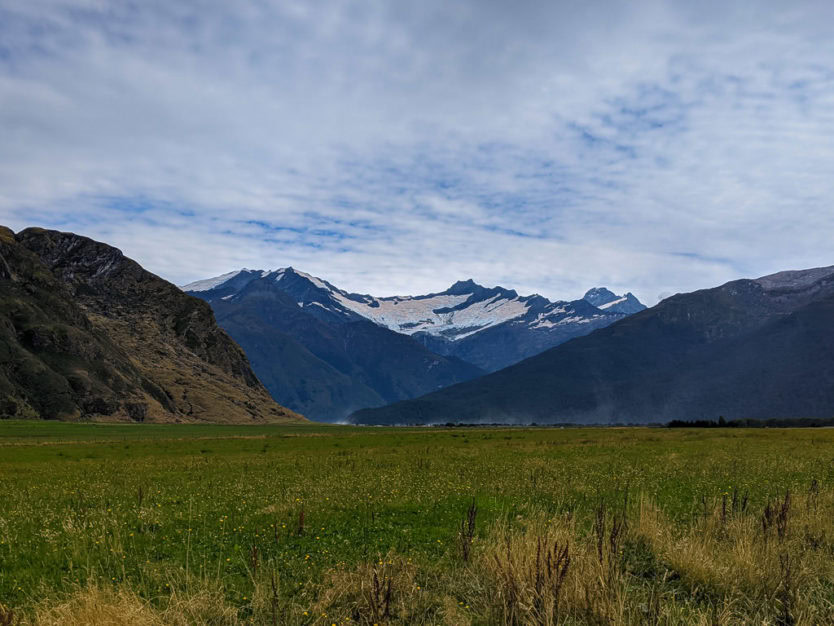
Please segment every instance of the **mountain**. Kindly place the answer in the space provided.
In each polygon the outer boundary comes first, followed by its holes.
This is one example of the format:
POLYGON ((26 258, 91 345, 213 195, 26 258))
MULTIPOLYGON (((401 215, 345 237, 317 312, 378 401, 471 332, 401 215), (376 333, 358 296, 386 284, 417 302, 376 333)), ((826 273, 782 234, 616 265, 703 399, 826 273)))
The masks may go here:
POLYGON ((471 422, 562 423, 653 423, 676 419, 832 417, 834 409, 834 266, 734 281, 716 288, 672 296, 651 308, 493 374, 406 402, 353 414, 351 421, 365 424, 471 422))
MULTIPOLYGON (((328 325, 367 320, 377 325, 412 338, 437 355, 467 362, 487 372, 498 370, 571 339, 608 325, 632 313, 646 308, 631 294, 620 297, 603 288, 591 290, 583 300, 553 302, 539 295, 521 296, 515 291, 500 287, 486 288, 471 280, 459 281, 443 292, 417 296, 377 297, 352 293, 339 289, 328 282, 291 268, 269 272, 245 269, 185 285, 183 290, 213 302, 231 297, 243 289, 253 280, 267 278, 275 283, 305 311, 328 325), (602 304, 596 305, 588 299, 593 297, 602 304)), ((256 363, 255 368, 262 377, 260 366, 256 363)))
POLYGON ((209 305, 180 291, 177 287, 148 272, 113 247, 74 234, 31 228, 17 234, 0 226, 0 417, 66 419, 88 418, 142 421, 262 422, 302 419, 274 403, 252 370, 242 350, 217 325, 209 305))
POLYGON ((209 302, 220 325, 244 348, 257 374, 274 398, 287 406, 317 420, 338 421, 360 408, 383 405, 422 394, 484 374, 482 370, 457 358, 438 355, 410 337, 376 324, 353 310, 359 306, 355 296, 342 292, 325 282, 290 268, 274 271, 245 270, 184 286, 184 290, 209 302))

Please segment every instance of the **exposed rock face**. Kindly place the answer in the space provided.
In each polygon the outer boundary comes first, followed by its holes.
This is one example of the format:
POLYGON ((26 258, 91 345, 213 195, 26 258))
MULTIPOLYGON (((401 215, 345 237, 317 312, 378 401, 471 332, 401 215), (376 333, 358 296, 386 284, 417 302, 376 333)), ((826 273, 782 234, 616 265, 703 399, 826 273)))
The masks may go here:
POLYGON ((216 324, 210 307, 149 272, 111 246, 74 234, 31 228, 16 235, 4 227, 0 233, 0 395, 5 400, 0 412, 7 417, 34 417, 64 419, 100 417, 138 421, 192 421, 237 422, 298 419, 297 415, 274 403, 256 377, 241 349, 216 324))

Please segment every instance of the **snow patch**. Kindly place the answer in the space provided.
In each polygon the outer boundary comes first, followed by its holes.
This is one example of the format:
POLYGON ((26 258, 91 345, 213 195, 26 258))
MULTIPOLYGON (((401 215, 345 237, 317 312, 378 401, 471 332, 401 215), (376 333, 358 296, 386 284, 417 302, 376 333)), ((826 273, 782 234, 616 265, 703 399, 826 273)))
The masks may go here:
POLYGON ((604 310, 616 305, 623 303, 627 301, 627 297, 621 297, 617 299, 606 303, 605 304, 597 305, 597 308, 604 310))
POLYGON ((247 270, 244 267, 244 269, 227 273, 213 278, 196 281, 180 287, 180 290, 196 292, 208 291, 217 287, 228 281, 247 270))
POLYGON ((338 292, 333 292, 333 297, 344 307, 382 326, 407 335, 424 332, 434 335, 442 335, 453 340, 459 339, 490 326, 496 325, 525 315, 530 307, 518 299, 509 299, 498 296, 487 300, 475 302, 464 308, 440 313, 434 312, 446 309, 452 309, 464 303, 470 298, 471 294, 452 295, 440 294, 429 297, 409 297, 371 298, 369 302, 357 302, 338 292))

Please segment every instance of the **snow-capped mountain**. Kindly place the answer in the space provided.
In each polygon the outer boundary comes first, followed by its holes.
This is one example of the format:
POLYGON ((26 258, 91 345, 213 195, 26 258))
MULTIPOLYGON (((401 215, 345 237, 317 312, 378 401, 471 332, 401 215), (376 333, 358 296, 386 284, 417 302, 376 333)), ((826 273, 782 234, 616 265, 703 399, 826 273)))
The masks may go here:
POLYGON ((367 320, 398 333, 410 336, 440 355, 458 357, 488 371, 499 369, 578 336, 583 335, 645 308, 631 293, 619 296, 604 288, 591 289, 582 300, 553 302, 539 295, 520 296, 516 291, 499 287, 486 288, 470 280, 457 282, 444 292, 415 296, 377 297, 346 292, 323 280, 290 267, 271 271, 245 269, 182 286, 183 290, 208 300, 233 301, 251 281, 269 281, 293 300, 305 312, 328 324, 367 320))
POLYGON ((530 307, 527 302, 539 296, 520 298, 516 292, 500 288, 486 289, 469 280, 456 283, 444 292, 418 296, 377 297, 346 292, 321 279, 289 267, 272 271, 250 270, 245 269, 185 285, 182 289, 189 292, 225 291, 224 297, 231 297, 252 280, 263 278, 274 281, 282 290, 295 299, 302 308, 318 307, 322 311, 318 315, 337 315, 349 320, 363 318, 400 333, 410 335, 423 332, 446 337, 453 341, 478 331, 525 315, 530 307))
POLYGON ((439 355, 411 337, 375 323, 344 306, 345 296, 333 286, 289 268, 276 271, 243 270, 184 286, 188 292, 205 300, 211 305, 217 321, 245 351, 253 369, 274 398, 310 418, 325 421, 339 421, 356 410, 411 398, 482 375, 482 369, 454 357, 439 355))

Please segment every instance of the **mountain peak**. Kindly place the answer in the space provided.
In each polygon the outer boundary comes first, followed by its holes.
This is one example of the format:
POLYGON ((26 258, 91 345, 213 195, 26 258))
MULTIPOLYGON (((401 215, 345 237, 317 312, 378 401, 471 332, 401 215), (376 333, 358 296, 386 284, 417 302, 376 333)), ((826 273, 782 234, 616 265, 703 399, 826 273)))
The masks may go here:
POLYGON ((600 309, 610 312, 628 314, 638 313, 646 308, 630 291, 622 296, 617 295, 605 287, 596 287, 587 291, 583 298, 587 302, 600 309))
POLYGON ((583 297, 583 299, 595 306, 599 306, 613 301, 620 298, 606 287, 595 287, 587 291, 583 297))
POLYGON ((443 293, 450 295, 462 295, 469 294, 484 288, 480 285, 474 282, 472 278, 465 280, 456 282, 448 289, 443 293))
POLYGON ((337 289, 325 281, 317 277, 289 266, 278 270, 272 273, 276 281, 280 281, 285 285, 289 282, 305 288, 311 288, 332 292, 337 289))

